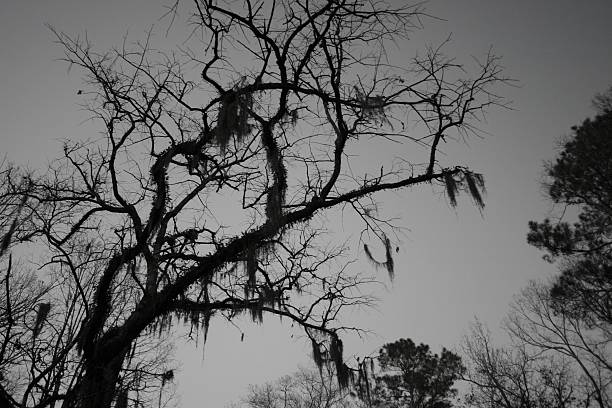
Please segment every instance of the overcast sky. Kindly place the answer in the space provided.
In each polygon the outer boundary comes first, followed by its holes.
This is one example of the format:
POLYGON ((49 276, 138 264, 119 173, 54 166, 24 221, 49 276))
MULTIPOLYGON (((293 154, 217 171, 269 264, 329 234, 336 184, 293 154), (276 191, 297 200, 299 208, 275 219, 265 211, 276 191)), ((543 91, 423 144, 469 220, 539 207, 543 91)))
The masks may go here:
MULTIPOLYGON (((345 338, 346 356, 368 354, 387 342, 403 337, 430 344, 437 353, 441 346, 456 347, 475 315, 495 329, 499 324, 512 297, 533 278, 545 278, 555 270, 541 260, 541 254, 526 244, 527 221, 544 218, 551 209, 540 188, 543 161, 555 157, 557 140, 568 133, 571 126, 592 115, 591 97, 612 85, 612 1, 606 0, 575 1, 571 0, 430 0, 426 9, 441 20, 427 20, 425 29, 414 36, 412 44, 400 44, 399 48, 413 52, 426 44, 436 44, 452 33, 452 41, 445 51, 463 62, 485 54, 491 49, 503 58, 507 76, 517 79, 517 87, 503 89, 503 93, 512 103, 513 110, 493 110, 480 126, 483 138, 472 138, 456 149, 463 162, 486 177, 488 194, 483 215, 465 198, 453 210, 443 196, 424 186, 404 196, 408 201, 389 195, 382 204, 385 211, 401 217, 401 224, 408 228, 396 260, 397 278, 391 286, 378 292, 381 301, 376 309, 345 317, 374 332, 371 336, 345 338)), ((98 49, 120 44, 125 34, 140 40, 150 25, 164 26, 156 20, 165 12, 163 1, 127 0, 26 0, 2 2, 0 13, 0 153, 16 163, 38 168, 58 155, 61 139, 69 137, 93 137, 87 133, 95 130, 78 106, 79 72, 56 60, 63 55, 45 23, 69 34, 86 34, 98 49)), ((244 393, 249 383, 258 383, 289 373, 308 361, 310 349, 297 332, 270 319, 261 326, 244 323, 245 341, 240 343, 240 332, 220 320, 213 320, 203 361, 201 348, 181 344, 176 358, 182 366, 178 390, 183 407, 220 407, 244 393)))

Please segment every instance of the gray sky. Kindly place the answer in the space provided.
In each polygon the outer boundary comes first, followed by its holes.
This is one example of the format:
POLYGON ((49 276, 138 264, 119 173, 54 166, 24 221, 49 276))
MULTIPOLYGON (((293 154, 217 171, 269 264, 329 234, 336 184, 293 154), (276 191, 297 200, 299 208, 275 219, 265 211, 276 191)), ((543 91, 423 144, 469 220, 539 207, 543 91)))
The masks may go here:
MULTIPOLYGON (((485 174, 488 193, 483 217, 465 196, 456 210, 451 208, 444 197, 425 186, 404 195, 409 201, 388 194, 382 205, 387 214, 401 216, 401 225, 409 228, 396 261, 396 281, 378 293, 381 300, 378 308, 345 317, 374 332, 371 336, 345 338, 345 355, 370 353, 384 343, 405 336, 431 345, 434 350, 457 345, 474 316, 497 328, 512 298, 531 278, 544 278, 554 271, 525 240, 528 220, 544 218, 550 210, 539 185, 543 161, 554 157, 557 138, 567 134, 571 126, 593 114, 590 98, 612 85, 612 27, 612 3, 608 0, 573 1, 567 0, 430 0, 427 11, 443 20, 426 20, 426 27, 404 48, 412 52, 427 43, 435 44, 452 34, 452 42, 445 51, 463 63, 490 50, 502 56, 507 75, 518 80, 518 87, 502 89, 515 110, 493 110, 481 126, 483 138, 473 138, 454 149, 472 169, 485 174)), ((164 12, 163 1, 128 0, 122 1, 65 0, 45 1, 4 1, 0 9, 0 151, 15 163, 37 167, 58 155, 63 137, 93 137, 96 130, 78 106, 79 72, 56 60, 63 56, 45 22, 69 34, 87 34, 98 49, 121 44, 124 35, 141 40, 150 24, 164 25, 156 21, 164 12)), ((182 344, 176 354, 182 366, 178 390, 184 407, 208 406, 220 407, 243 394, 248 384, 272 379, 292 371, 309 360, 309 348, 299 333, 268 318, 263 325, 240 324, 247 336, 241 344, 239 331, 219 320, 212 322, 204 360, 201 349, 182 344)))

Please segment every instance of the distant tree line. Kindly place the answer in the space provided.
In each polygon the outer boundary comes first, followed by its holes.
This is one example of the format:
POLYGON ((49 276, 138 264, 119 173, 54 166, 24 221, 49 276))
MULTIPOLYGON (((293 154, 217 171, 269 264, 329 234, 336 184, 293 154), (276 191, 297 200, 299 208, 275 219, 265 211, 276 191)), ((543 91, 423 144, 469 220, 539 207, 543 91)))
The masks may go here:
POLYGON ((252 385, 244 398, 236 406, 245 406, 249 408, 328 408, 371 407, 450 408, 457 391, 452 385, 462 376, 464 369, 460 356, 444 348, 439 355, 431 352, 429 346, 422 343, 417 345, 410 339, 400 339, 383 346, 375 356, 369 356, 358 361, 351 374, 353 387, 346 389, 339 387, 332 368, 312 369, 301 369, 293 375, 283 377, 277 381, 260 385, 252 385))

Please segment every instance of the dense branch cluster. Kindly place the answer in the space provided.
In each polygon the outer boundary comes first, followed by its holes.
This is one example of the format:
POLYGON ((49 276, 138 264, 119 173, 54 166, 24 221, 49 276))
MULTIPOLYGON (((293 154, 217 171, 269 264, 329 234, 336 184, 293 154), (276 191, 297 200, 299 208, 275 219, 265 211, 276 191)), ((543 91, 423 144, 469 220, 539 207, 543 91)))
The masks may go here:
MULTIPOLYGON (((135 403, 136 393, 127 385, 126 364, 139 340, 184 322, 207 331, 211 317, 222 315, 231 321, 244 312, 260 323, 266 313, 288 319, 305 328, 320 363, 333 362, 345 386, 340 331, 347 328, 335 323, 342 309, 372 302, 360 289, 372 279, 355 274, 343 258, 348 248, 329 245, 321 215, 340 207, 353 212, 364 225, 365 237, 378 238, 385 249, 385 269, 394 273, 389 226, 367 204, 377 193, 431 182, 446 191, 453 205, 461 187, 482 207, 483 178, 448 156, 442 162, 438 154, 442 144, 469 133, 485 109, 503 102, 493 91, 504 80, 495 57, 489 54, 470 79, 464 77, 466 69, 434 48, 412 59, 410 67, 399 67, 387 57, 386 48, 420 25, 421 7, 392 7, 382 2, 363 2, 354 0, 243 2, 197 0, 193 3, 195 31, 180 52, 159 53, 148 42, 99 53, 86 41, 56 32, 67 62, 85 72, 87 109, 103 128, 100 138, 66 141, 63 154, 46 173, 6 192, 14 200, 23 200, 23 214, 4 213, 27 221, 9 233, 14 244, 32 241, 48 251, 44 268, 62 279, 56 289, 64 294, 39 303, 39 311, 69 310, 70 330, 59 354, 51 357, 50 367, 75 360, 68 377, 57 376, 55 398, 72 405, 108 407, 115 399, 135 403), (380 161, 361 161, 357 155, 373 148, 393 151, 380 161)), ((40 366, 29 378, 32 389, 15 388, 23 397, 18 406, 46 406, 38 385, 51 377, 40 366)), ((37 343, 46 335, 41 320, 35 335, 37 343)), ((150 374, 157 379, 165 378, 166 369, 150 374)))

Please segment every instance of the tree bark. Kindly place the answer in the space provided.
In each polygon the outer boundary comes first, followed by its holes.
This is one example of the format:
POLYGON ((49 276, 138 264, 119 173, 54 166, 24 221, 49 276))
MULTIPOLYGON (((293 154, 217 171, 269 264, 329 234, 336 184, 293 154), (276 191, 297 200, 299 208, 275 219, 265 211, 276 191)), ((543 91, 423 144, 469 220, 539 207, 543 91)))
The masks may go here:
POLYGON ((104 353, 100 353, 101 357, 97 357, 90 360, 86 363, 86 369, 79 389, 77 401, 77 407, 82 408, 110 408, 115 396, 119 379, 119 374, 128 349, 127 347, 124 351, 114 356, 109 356, 104 353))

